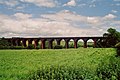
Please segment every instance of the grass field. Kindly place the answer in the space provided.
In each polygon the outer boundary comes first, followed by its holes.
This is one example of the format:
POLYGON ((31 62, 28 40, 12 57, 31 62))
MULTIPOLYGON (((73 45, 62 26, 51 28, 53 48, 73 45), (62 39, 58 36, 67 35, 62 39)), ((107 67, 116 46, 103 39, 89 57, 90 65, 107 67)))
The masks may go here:
POLYGON ((78 49, 71 49, 53 50, 48 49, 44 50, 0 50, 0 80, 16 80, 25 79, 25 77, 29 75, 29 73, 33 72, 40 68, 42 66, 69 66, 74 68, 75 67, 81 67, 89 69, 92 72, 90 73, 94 73, 96 70, 99 64, 103 61, 109 61, 110 58, 116 54, 115 49, 111 48, 105 48, 107 49, 99 48, 91 48, 83 49, 85 48, 80 48, 78 49))

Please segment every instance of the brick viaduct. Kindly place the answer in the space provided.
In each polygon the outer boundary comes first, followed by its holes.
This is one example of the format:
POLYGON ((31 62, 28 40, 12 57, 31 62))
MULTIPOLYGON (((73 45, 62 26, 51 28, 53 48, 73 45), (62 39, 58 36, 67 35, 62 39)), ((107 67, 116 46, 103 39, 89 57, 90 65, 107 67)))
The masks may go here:
POLYGON ((54 40, 57 42, 57 45, 60 45, 60 43, 63 39, 65 42, 65 47, 68 48, 69 48, 69 41, 72 39, 74 42, 74 48, 77 48, 79 46, 77 45, 79 40, 82 39, 84 43, 83 47, 84 45, 84 48, 87 48, 87 41, 91 39, 93 40, 94 46, 95 48, 97 40, 99 40, 100 38, 100 40, 104 38, 102 37, 46 37, 32 38, 23 38, 17 37, 13 37, 11 38, 4 38, 13 44, 10 45, 15 46, 20 46, 22 44, 25 48, 27 46, 26 41, 28 41, 28 45, 33 43, 31 42, 34 41, 34 45, 35 49, 37 45, 38 46, 39 41, 41 41, 41 48, 44 49, 45 49, 45 42, 48 41, 48 48, 51 49, 53 48, 53 44, 52 44, 54 40))

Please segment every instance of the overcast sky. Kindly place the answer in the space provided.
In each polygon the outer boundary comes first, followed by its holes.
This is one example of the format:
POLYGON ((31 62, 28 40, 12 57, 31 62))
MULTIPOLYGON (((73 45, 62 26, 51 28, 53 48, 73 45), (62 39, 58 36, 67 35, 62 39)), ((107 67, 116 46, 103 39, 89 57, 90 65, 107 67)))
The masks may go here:
POLYGON ((120 0, 0 0, 0 37, 38 37, 47 36, 45 37, 52 36, 97 36, 102 36, 102 34, 106 32, 107 29, 111 27, 117 29, 119 32, 120 30, 120 0))

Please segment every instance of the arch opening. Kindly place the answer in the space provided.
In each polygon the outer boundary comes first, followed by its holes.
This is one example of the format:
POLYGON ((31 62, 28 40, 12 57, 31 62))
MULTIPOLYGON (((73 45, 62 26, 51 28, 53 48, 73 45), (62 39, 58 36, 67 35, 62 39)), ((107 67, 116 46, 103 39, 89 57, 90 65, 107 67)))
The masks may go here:
POLYGON ((84 41, 81 39, 79 39, 77 43, 78 48, 83 48, 84 46, 84 41))
POLYGON ((64 48, 65 48, 65 40, 63 39, 60 41, 60 45, 64 48))
POLYGON ((68 46, 69 44, 69 48, 74 48, 74 40, 72 39, 70 39, 68 43, 69 43, 68 46))
POLYGON ((93 39, 88 39, 87 42, 87 47, 89 48, 93 48, 94 47, 94 43, 93 39))

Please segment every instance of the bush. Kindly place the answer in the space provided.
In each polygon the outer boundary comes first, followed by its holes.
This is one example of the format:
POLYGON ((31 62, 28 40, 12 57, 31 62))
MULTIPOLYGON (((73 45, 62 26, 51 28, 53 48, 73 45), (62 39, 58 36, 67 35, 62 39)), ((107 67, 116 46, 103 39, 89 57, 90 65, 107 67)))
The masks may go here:
POLYGON ((72 67, 68 66, 70 67, 64 66, 55 66, 57 67, 53 66, 49 66, 51 67, 42 67, 35 72, 29 74, 31 75, 28 76, 28 80, 90 80, 94 77, 92 73, 90 72, 91 71, 83 68, 78 68, 72 67))
POLYGON ((12 49, 25 49, 25 47, 21 46, 13 46, 12 49))
POLYGON ((120 48, 120 42, 116 44, 115 47, 116 48, 120 48))
POLYGON ((12 44, 6 40, 4 39, 6 38, 1 38, 0 41, 0 46, 8 46, 12 44))
POLYGON ((30 49, 34 49, 34 44, 29 44, 27 48, 30 49))
POLYGON ((118 56, 120 56, 120 42, 115 45, 116 51, 118 56))
POLYGON ((74 48, 74 44, 72 42, 70 45, 69 43, 69 48, 74 48))
POLYGON ((87 45, 87 47, 95 47, 92 45, 87 45))
POLYGON ((7 49, 7 46, 4 46, 0 45, 0 49, 7 49))
POLYGON ((21 46, 0 46, 0 49, 25 49, 25 47, 21 46))
POLYGON ((99 66, 96 71, 97 75, 100 79, 101 80, 120 80, 120 76, 119 78, 120 74, 120 58, 118 57, 111 57, 110 61, 107 62, 103 62, 99 64, 99 66))
POLYGON ((64 48, 60 45, 57 45, 53 48, 56 49, 61 49, 64 48))
POLYGON ((35 47, 37 48, 35 49, 41 49, 40 45, 35 47))

